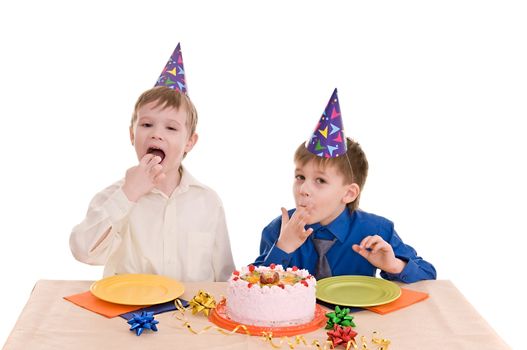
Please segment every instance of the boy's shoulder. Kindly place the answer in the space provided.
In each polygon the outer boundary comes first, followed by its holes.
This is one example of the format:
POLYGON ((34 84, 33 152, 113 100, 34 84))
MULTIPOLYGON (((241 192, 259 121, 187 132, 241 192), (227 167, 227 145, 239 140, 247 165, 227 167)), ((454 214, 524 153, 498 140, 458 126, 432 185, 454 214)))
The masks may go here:
POLYGON ((125 181, 125 179, 123 178, 119 180, 106 187, 101 191, 97 194, 97 196, 108 197, 112 195, 115 192, 122 188, 123 185, 125 181))
POLYGON ((183 168, 183 172, 181 182, 181 186, 185 187, 189 190, 195 193, 198 193, 218 203, 222 206, 222 202, 220 197, 214 189, 198 180, 185 168, 183 168))
POLYGON ((102 205, 111 197, 115 198, 119 201, 125 201, 124 192, 121 196, 117 192, 121 189, 124 182, 124 178, 106 187, 102 190, 95 194, 90 203, 90 206, 98 206, 102 205))
POLYGON ((389 230, 393 229, 394 223, 390 220, 382 216, 364 211, 361 209, 356 209, 352 214, 353 221, 361 226, 389 229, 389 230))

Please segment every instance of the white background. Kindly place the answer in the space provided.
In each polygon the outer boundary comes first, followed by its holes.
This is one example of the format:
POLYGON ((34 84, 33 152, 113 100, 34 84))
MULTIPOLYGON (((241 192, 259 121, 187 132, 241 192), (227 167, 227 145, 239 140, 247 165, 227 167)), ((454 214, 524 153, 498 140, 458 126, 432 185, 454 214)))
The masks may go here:
POLYGON ((337 1, 318 1, 221 2, 129 1, 117 5, 109 1, 3 1, 0 6, 0 64, 1 234, 0 343, 4 342, 23 308, 37 279, 100 279, 103 270, 74 261, 67 244, 71 228, 82 220, 92 195, 117 180, 137 161, 128 139, 128 124, 135 98, 154 83, 176 44, 181 41, 190 95, 198 109, 200 141, 184 163, 198 179, 214 188, 224 201, 236 265, 248 264, 257 256, 261 229, 279 213, 280 206, 292 207, 293 153, 297 145, 309 136, 334 88, 338 87, 346 133, 361 143, 370 161, 370 174, 362 197, 361 208, 393 219, 400 235, 438 269, 438 279, 451 279, 494 329, 513 347, 523 348, 521 321, 525 314, 525 252, 526 142, 524 120, 527 116, 527 35, 526 6, 519 1, 337 1))

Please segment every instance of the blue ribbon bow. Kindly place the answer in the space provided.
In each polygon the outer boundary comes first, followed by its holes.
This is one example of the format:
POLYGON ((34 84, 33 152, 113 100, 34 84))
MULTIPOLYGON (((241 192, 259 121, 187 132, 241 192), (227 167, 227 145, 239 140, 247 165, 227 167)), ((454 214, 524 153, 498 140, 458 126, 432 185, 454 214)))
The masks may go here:
POLYGON ((156 332, 158 330, 156 325, 160 321, 155 320, 153 316, 154 312, 147 312, 143 311, 140 315, 136 313, 133 314, 133 318, 126 322, 131 325, 130 331, 135 331, 137 336, 140 336, 145 329, 149 329, 156 332))

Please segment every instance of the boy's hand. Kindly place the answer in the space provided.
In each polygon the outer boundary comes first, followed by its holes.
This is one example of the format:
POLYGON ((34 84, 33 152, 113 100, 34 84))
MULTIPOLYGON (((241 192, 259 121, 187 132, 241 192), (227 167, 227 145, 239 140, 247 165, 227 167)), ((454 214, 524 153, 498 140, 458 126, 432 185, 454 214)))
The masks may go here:
POLYGON ((383 240, 383 238, 378 235, 364 237, 360 244, 361 245, 353 244, 352 249, 366 259, 373 265, 386 272, 394 274, 400 273, 406 265, 406 263, 396 257, 390 244, 383 240))
POLYGON ((158 156, 154 156, 153 154, 146 154, 141 160, 139 164, 127 170, 123 187, 123 191, 130 201, 135 202, 141 197, 151 191, 155 186, 157 184, 164 179, 166 175, 162 172, 163 168, 160 163, 162 159, 158 156))
POLYGON ((282 250, 287 253, 291 253, 300 247, 313 232, 312 227, 305 231, 305 226, 309 217, 308 211, 304 208, 300 206, 293 214, 290 219, 286 208, 281 208, 282 214, 282 222, 280 235, 276 245, 282 250))

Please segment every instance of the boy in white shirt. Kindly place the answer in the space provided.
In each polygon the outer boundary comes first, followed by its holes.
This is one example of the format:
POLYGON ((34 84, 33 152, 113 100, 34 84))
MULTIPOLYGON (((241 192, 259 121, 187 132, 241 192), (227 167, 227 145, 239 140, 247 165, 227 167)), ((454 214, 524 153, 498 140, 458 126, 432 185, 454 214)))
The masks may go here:
POLYGON ((76 259, 82 262, 95 265, 105 265, 104 276, 127 273, 145 273, 165 275, 183 281, 226 281, 234 267, 223 207, 220 199, 213 190, 194 179, 181 163, 186 154, 191 151, 198 138, 196 133, 197 117, 196 109, 187 95, 179 43, 154 88, 146 91, 137 99, 130 127, 130 138, 139 159, 139 164, 127 170, 125 178, 115 183, 96 195, 91 202, 85 219, 73 229, 70 238, 70 248, 76 259))

